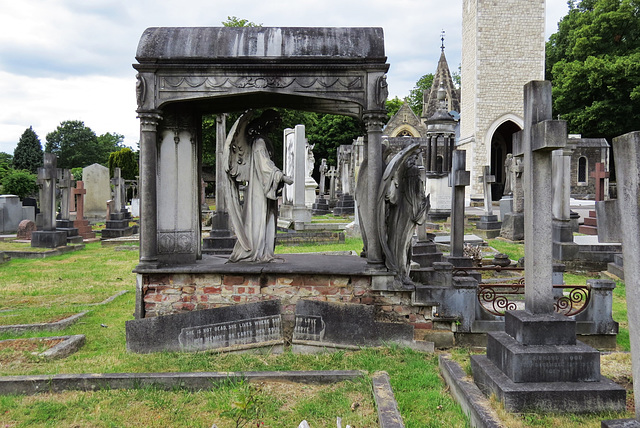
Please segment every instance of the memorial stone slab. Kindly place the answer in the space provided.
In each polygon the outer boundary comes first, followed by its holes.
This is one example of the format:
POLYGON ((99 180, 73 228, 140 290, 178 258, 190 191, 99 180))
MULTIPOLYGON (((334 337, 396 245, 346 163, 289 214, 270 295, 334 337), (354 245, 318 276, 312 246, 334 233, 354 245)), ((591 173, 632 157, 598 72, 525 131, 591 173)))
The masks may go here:
POLYGON ((14 195, 0 195, 0 233, 6 234, 15 233, 18 229, 19 223, 23 220, 22 215, 22 205, 18 196, 14 195))
POLYGON ((236 351, 264 347, 274 347, 273 352, 281 351, 283 343, 283 331, 280 304, 275 300, 202 310, 164 316, 126 321, 127 349, 134 352, 145 353, 167 351, 201 351, 205 350, 236 351))
POLYGON ((90 218, 106 218, 106 209, 105 202, 111 198, 111 192, 109 178, 109 169, 99 164, 93 164, 84 168, 82 177, 86 191, 84 210, 85 217, 90 218))

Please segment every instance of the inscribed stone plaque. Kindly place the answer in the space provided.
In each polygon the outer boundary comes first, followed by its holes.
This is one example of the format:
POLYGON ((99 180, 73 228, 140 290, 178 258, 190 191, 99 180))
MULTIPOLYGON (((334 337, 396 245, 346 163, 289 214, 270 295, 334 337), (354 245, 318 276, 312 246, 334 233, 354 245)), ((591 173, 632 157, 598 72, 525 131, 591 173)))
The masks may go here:
POLYGON ((209 309, 128 321, 126 323, 127 349, 134 352, 183 351, 191 351, 212 349, 225 350, 235 350, 234 347, 248 348, 277 345, 283 342, 279 300, 268 301, 209 309))

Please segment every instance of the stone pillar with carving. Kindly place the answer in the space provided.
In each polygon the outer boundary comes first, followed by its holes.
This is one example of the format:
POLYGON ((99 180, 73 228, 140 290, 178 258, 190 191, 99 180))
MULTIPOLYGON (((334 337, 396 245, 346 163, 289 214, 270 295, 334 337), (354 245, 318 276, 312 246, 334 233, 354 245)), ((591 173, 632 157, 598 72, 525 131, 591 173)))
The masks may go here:
POLYGON ((382 151, 381 147, 382 139, 382 129, 387 118, 386 113, 377 111, 372 112, 365 112, 364 117, 365 124, 367 131, 366 149, 367 157, 367 201, 369 201, 364 209, 368 218, 363 218, 362 223, 366 231, 367 241, 367 255, 368 263, 375 265, 383 263, 382 251, 376 227, 377 221, 377 210, 374 202, 377 198, 377 195, 383 171, 382 160, 382 151))
POLYGON ((157 265, 158 261, 157 234, 157 163, 157 126, 162 117, 159 110, 145 111, 138 110, 138 115, 141 133, 140 138, 140 233, 140 264, 152 266, 157 265))

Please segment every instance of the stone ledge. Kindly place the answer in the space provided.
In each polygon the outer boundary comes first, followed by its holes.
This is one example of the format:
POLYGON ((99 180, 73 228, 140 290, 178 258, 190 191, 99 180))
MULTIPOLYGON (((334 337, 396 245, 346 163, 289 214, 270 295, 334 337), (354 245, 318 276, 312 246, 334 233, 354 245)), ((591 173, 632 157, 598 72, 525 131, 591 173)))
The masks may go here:
POLYGON ((69 252, 84 249, 85 245, 83 244, 70 244, 70 245, 58 247, 57 248, 44 251, 3 251, 4 254, 12 258, 25 258, 30 259, 39 258, 43 258, 60 255, 69 252))
POLYGON ((44 323, 24 324, 0 326, 0 333, 9 333, 20 334, 26 332, 49 331, 57 331, 66 328, 88 313, 88 311, 84 311, 53 323, 44 323))
POLYGON ((378 415, 379 424, 380 428, 404 428, 404 424, 395 399, 389 380, 389 374, 383 371, 384 372, 376 372, 372 377, 372 387, 378 415))
POLYGON ((449 387, 451 394, 462 408, 464 412, 469 418, 471 427, 486 428, 500 428, 504 427, 500 420, 491 407, 488 399, 484 396, 480 390, 471 380, 466 380, 467 376, 458 363, 444 356, 439 356, 439 365, 441 374, 449 387))
POLYGON ((178 388, 182 388, 190 390, 207 390, 222 382, 243 380, 251 382, 289 382, 309 384, 327 384, 355 379, 365 376, 365 372, 354 370, 343 370, 339 371, 308 371, 240 372, 200 372, 170 373, 109 373, 9 376, 0 377, 0 395, 15 394, 33 395, 37 393, 60 392, 72 390, 89 391, 100 389, 137 389, 149 386, 154 386, 162 389, 171 390, 178 388))
POLYGON ((42 340, 61 340, 61 342, 41 353, 37 354, 38 357, 48 360, 63 358, 77 351, 85 342, 85 335, 73 335, 71 336, 66 336, 44 337, 21 339, 8 339, 0 341, 0 342, 12 342, 20 340, 29 340, 33 341, 42 340))

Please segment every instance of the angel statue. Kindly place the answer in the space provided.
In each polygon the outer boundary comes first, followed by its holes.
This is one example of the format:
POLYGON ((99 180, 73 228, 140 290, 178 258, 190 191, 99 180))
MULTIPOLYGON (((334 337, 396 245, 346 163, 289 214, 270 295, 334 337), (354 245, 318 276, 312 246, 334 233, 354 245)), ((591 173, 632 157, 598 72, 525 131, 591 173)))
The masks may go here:
POLYGON ((225 193, 230 218, 237 237, 237 241, 228 262, 248 261, 253 262, 267 262, 275 259, 274 255, 277 211, 277 194, 285 184, 292 184, 293 180, 276 167, 271 158, 273 146, 266 134, 280 124, 280 118, 274 110, 266 110, 260 117, 253 119, 254 112, 250 110, 240 116, 231 129, 225 143, 222 161, 226 172, 225 193), (240 184, 245 184, 244 203, 240 204, 239 188, 240 184))
POLYGON ((409 276, 411 259, 411 242, 416 226, 424 223, 430 206, 429 195, 425 196, 425 187, 422 175, 422 168, 419 164, 418 158, 420 148, 419 143, 414 143, 405 148, 391 159, 384 171, 377 198, 378 220, 378 231, 387 269, 396 273, 396 287, 400 288, 413 284, 409 276))

